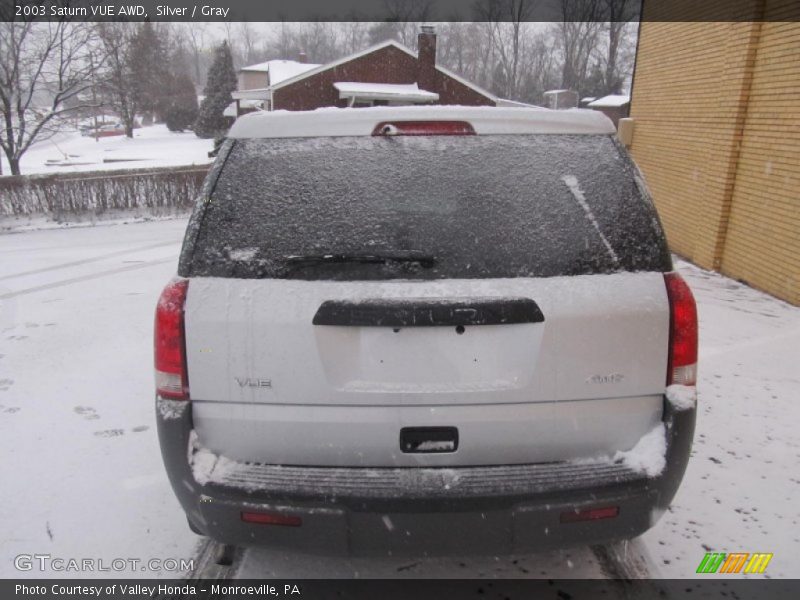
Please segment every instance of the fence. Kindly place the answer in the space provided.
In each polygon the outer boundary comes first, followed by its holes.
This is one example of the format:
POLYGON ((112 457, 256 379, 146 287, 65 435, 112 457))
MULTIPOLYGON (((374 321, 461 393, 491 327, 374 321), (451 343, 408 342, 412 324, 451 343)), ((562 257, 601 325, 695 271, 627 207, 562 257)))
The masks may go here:
POLYGON ((17 217, 42 215, 58 221, 72 216, 89 215, 99 216, 111 212, 138 210, 157 216, 188 210, 199 193, 208 170, 208 166, 84 172, 80 173, 5 177, 0 178, 0 217, 17 217))

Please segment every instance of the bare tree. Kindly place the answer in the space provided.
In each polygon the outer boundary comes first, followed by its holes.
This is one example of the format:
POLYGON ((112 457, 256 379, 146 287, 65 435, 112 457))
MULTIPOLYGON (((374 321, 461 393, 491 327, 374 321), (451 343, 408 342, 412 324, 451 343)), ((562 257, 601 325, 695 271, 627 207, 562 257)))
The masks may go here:
POLYGON ((207 49, 206 23, 192 22, 185 25, 183 30, 186 36, 187 45, 189 49, 192 61, 194 83, 198 87, 204 80, 204 54, 207 49))
POLYGON ((13 21, 0 23, 0 118, 2 122, 0 145, 6 155, 12 175, 20 175, 20 159, 34 142, 50 137, 63 126, 63 118, 89 103, 81 98, 81 94, 91 87, 92 66, 88 54, 92 41, 92 28, 83 23, 13 21))
POLYGON ((432 14, 433 0, 384 0, 388 16, 388 21, 396 24, 396 29, 400 42, 414 50, 417 45, 417 34, 421 24, 430 21, 432 14))
POLYGON ((101 22, 96 25, 98 34, 101 41, 105 59, 104 69, 102 70, 101 87, 105 102, 120 119, 125 129, 126 136, 132 139, 136 115, 139 105, 140 94, 137 85, 137 81, 132 71, 132 65, 131 54, 136 30, 128 23, 108 22, 101 22))
POLYGON ((622 82, 622 74, 618 64, 618 60, 626 29, 629 22, 637 16, 639 3, 635 0, 601 0, 600 8, 602 16, 607 22, 607 45, 604 59, 605 65, 604 82, 607 93, 618 92, 622 82))
POLYGON ((583 86, 589 66, 589 61, 597 42, 597 38, 602 24, 598 20, 600 13, 600 0, 561 0, 562 20, 557 26, 559 44, 562 54, 562 87, 580 91, 583 86))
POLYGON ((342 26, 343 30, 342 40, 343 46, 342 50, 346 54, 354 53, 368 46, 369 37, 369 28, 370 24, 365 22, 352 20, 354 21, 345 22, 342 26))
POLYGON ((257 36, 252 26, 249 22, 241 22, 238 24, 237 47, 240 52, 240 57, 242 62, 242 66, 251 64, 255 61, 257 53, 257 36))
POLYGON ((339 39, 341 34, 336 23, 315 21, 301 24, 295 31, 295 36, 293 53, 283 57, 289 59, 297 59, 302 52, 314 63, 323 63, 331 61, 341 56, 343 52, 339 39))
POLYGON ((501 88, 496 91, 507 98, 518 99, 523 71, 522 64, 524 59, 525 45, 527 39, 528 21, 536 4, 534 0, 483 0, 475 5, 475 10, 480 19, 487 22, 490 38, 497 57, 497 76, 494 84, 501 88))
POLYGON ((532 32, 526 47, 526 68, 522 78, 519 99, 528 102, 538 103, 542 101, 544 92, 557 86, 560 77, 551 32, 546 30, 532 32))
POLYGON ((489 30, 484 23, 445 22, 437 24, 437 31, 439 38, 437 42, 437 61, 476 84, 488 87, 491 73, 489 58, 493 52, 489 30))

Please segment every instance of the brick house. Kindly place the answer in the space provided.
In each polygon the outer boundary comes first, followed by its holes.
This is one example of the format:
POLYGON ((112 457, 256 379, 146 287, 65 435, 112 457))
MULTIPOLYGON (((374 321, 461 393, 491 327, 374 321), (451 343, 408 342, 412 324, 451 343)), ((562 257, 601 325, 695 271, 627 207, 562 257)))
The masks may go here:
POLYGON ((233 93, 239 113, 258 102, 264 110, 311 110, 325 106, 354 107, 381 105, 439 104, 496 106, 499 101, 495 96, 441 66, 436 66, 436 35, 431 27, 423 27, 418 39, 419 55, 395 40, 388 40, 330 63, 318 66, 261 88, 239 90, 233 93))
MULTIPOLYGON (((800 68, 800 26, 797 0, 740 0, 737 5, 741 11, 751 10, 744 20, 713 19, 713 15, 686 14, 682 23, 673 9, 666 17, 659 12, 666 7, 653 0, 644 0, 629 116, 633 121, 632 154, 646 176, 673 251, 704 268, 715 270, 764 290, 796 305, 800 305, 800 68)), ((704 3, 686 4, 686 11, 707 9, 704 3)))

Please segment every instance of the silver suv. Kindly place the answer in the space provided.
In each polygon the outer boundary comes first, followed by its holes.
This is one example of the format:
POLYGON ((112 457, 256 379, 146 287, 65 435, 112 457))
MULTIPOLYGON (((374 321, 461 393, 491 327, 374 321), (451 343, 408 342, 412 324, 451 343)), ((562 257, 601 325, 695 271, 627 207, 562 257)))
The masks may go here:
POLYGON ((159 434, 166 469, 193 530, 226 543, 289 546, 324 554, 398 554, 505 553, 637 536, 652 525, 674 496, 689 457, 695 417, 697 322, 692 293, 673 268, 663 232, 640 173, 616 138, 612 123, 597 111, 440 107, 344 109, 250 114, 237 120, 210 173, 189 224, 176 277, 164 290, 156 313, 155 356, 159 434))

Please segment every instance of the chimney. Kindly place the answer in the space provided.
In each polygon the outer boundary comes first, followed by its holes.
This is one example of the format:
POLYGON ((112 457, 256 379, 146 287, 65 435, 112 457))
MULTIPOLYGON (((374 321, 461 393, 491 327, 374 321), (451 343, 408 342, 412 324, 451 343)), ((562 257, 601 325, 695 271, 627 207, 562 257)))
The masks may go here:
POLYGON ((417 81, 419 88, 428 91, 435 91, 436 38, 435 30, 433 26, 423 25, 418 36, 418 52, 417 81))
POLYGON ((307 63, 308 59, 307 55, 305 51, 300 51, 298 54, 297 58, 297 62, 302 63, 307 63))

